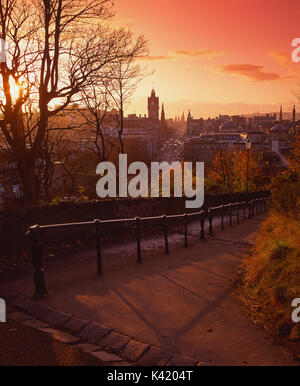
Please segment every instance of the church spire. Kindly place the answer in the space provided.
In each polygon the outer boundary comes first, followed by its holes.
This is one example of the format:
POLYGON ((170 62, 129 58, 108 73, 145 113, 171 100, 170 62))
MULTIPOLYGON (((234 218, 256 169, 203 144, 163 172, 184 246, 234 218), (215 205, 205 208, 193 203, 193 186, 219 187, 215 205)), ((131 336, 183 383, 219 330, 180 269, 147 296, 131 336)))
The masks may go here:
POLYGON ((295 134, 296 132, 296 109, 295 104, 293 108, 292 123, 292 133, 295 134))
POLYGON ((282 123, 282 106, 281 104, 280 110, 280 114, 279 119, 280 123, 282 123))
POLYGON ((162 102, 161 118, 161 125, 163 129, 165 126, 165 122, 166 124, 165 120, 165 116, 164 105, 162 102))
POLYGON ((293 124, 295 124, 296 118, 296 108, 294 104, 293 111, 293 124))

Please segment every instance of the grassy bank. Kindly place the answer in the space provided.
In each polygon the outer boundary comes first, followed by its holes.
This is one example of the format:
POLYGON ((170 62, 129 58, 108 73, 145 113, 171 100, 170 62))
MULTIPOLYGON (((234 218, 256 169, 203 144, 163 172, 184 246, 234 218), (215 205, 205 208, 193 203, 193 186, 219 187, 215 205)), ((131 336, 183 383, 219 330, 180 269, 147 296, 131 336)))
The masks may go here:
POLYGON ((291 303, 293 299, 300 298, 300 205, 298 183, 292 182, 272 191, 273 199, 269 215, 262 224, 257 238, 249 256, 246 257, 242 265, 241 285, 238 291, 244 308, 251 316, 255 323, 262 325, 271 332, 275 340, 283 341, 292 347, 300 358, 300 323, 296 324, 292 322, 291 317, 292 310, 291 303))

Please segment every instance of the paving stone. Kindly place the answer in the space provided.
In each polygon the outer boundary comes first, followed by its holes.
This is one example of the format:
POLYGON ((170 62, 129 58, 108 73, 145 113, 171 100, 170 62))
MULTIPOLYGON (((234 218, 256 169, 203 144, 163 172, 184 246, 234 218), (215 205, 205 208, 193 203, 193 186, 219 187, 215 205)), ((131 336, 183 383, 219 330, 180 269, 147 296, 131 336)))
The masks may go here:
POLYGON ((41 319, 46 322, 56 327, 64 325, 71 317, 71 315, 54 309, 52 311, 48 313, 42 318, 41 319))
POLYGON ((35 319, 31 319, 29 320, 23 322, 21 322, 25 325, 29 326, 33 328, 45 328, 49 327, 49 325, 39 320, 35 319))
POLYGON ((197 363, 197 361, 191 358, 178 355, 175 355, 168 361, 167 366, 195 366, 197 363))
POLYGON ((9 317, 14 320, 19 321, 25 321, 33 318, 31 317, 33 316, 30 316, 22 312, 16 311, 15 312, 9 313, 9 317))
POLYGON ((96 342, 110 332, 111 330, 106 328, 106 327, 96 324, 92 322, 93 323, 89 323, 86 327, 85 326, 81 332, 77 335, 84 339, 91 340, 96 342))
POLYGON ((69 334, 55 329, 49 328, 41 328, 40 330, 47 333, 48 334, 54 339, 64 343, 69 343, 67 344, 75 343, 80 341, 80 339, 69 334))
POLYGON ((120 354, 128 360, 133 361, 133 362, 138 360, 141 355, 142 355, 144 351, 150 347, 149 345, 133 340, 130 340, 126 347, 122 350, 122 354, 120 354))
POLYGON ((15 306, 20 309, 24 311, 26 311, 30 309, 34 303, 31 299, 22 295, 17 295, 12 301, 12 305, 15 306))
POLYGON ((102 349, 99 346, 87 343, 82 343, 75 346, 77 347, 84 352, 85 352, 89 353, 94 351, 102 349))
POLYGON ((29 308, 28 312, 35 317, 40 319, 44 319, 45 316, 50 313, 53 309, 46 305, 46 304, 39 302, 34 302, 30 308, 29 308))
POLYGON ((30 308, 28 312, 32 315, 38 318, 47 323, 56 327, 58 326, 62 326, 67 320, 71 318, 71 315, 54 309, 43 303, 38 302, 33 304, 30 308))
POLYGON ((100 339, 97 343, 109 349, 114 352, 120 352, 126 345, 129 342, 130 338, 122 334, 116 332, 112 332, 100 339))
POLYGON ((104 362, 122 362, 123 360, 122 358, 114 354, 109 353, 105 351, 94 351, 96 352, 91 352, 90 354, 104 362))
POLYGON ((69 330, 73 332, 73 333, 77 333, 85 326, 89 323, 91 322, 84 320, 83 320, 73 317, 72 317, 65 323, 64 327, 69 330))
POLYGON ((150 347, 150 349, 145 352, 138 361, 139 365, 148 366, 163 366, 167 363, 171 356, 171 354, 161 350, 158 348, 154 347, 150 347))

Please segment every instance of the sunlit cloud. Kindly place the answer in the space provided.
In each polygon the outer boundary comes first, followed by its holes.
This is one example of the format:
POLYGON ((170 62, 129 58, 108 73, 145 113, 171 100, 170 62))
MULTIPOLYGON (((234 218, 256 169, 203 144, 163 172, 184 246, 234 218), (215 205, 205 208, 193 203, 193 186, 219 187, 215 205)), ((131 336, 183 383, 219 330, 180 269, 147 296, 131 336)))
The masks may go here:
POLYGON ((140 57, 139 56, 139 60, 152 61, 158 61, 169 60, 173 58, 170 56, 165 56, 161 55, 157 56, 148 55, 140 57))
POLYGON ((224 54, 224 51, 215 50, 209 49, 200 49, 198 50, 178 50, 170 52, 166 55, 156 55, 158 56, 150 55, 144 56, 139 58, 139 60, 151 61, 155 61, 174 60, 181 58, 205 58, 210 59, 217 56, 224 54))
POLYGON ((177 56, 181 56, 195 58, 203 57, 210 58, 221 55, 225 53, 224 51, 215 50, 207 49, 201 49, 199 50, 178 50, 173 52, 172 55, 176 57, 177 56))
POLYGON ((281 52, 274 52, 270 53, 270 55, 273 60, 278 63, 282 66, 287 67, 294 63, 292 62, 291 57, 291 56, 281 52))
POLYGON ((218 70, 224 73, 238 76, 250 81, 260 82, 263 81, 268 81, 283 80, 295 78, 297 76, 289 75, 283 76, 277 73, 273 72, 267 72, 263 70, 264 67, 259 65, 245 64, 230 64, 226 65, 217 67, 218 70))

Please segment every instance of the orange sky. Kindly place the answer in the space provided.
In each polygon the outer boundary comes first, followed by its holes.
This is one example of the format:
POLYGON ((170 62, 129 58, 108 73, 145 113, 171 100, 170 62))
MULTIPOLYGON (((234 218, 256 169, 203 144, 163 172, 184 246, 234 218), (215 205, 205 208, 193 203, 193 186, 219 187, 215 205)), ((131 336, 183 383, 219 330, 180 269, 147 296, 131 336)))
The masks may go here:
POLYGON ((300 0, 138 0, 115 0, 116 19, 118 23, 130 25, 136 34, 144 34, 149 43, 150 55, 147 61, 143 61, 150 70, 154 69, 156 73, 143 81, 139 86, 127 111, 129 112, 146 114, 146 99, 153 86, 165 106, 167 117, 187 111, 190 106, 193 117, 202 116, 206 117, 224 113, 232 114, 277 111, 282 102, 285 111, 291 108, 296 99, 293 90, 297 89, 298 79, 300 72, 300 63, 293 63, 290 58, 292 50, 291 41, 300 35, 300 0))

